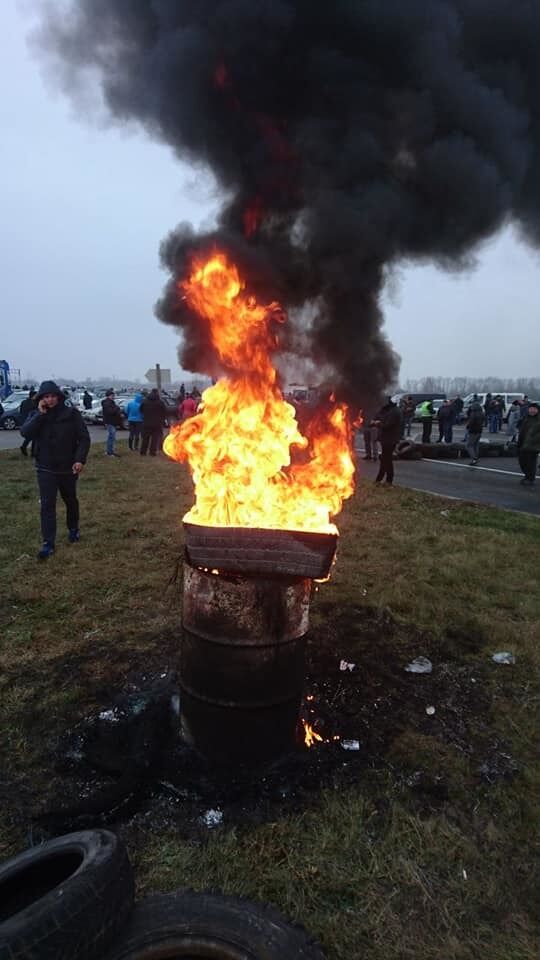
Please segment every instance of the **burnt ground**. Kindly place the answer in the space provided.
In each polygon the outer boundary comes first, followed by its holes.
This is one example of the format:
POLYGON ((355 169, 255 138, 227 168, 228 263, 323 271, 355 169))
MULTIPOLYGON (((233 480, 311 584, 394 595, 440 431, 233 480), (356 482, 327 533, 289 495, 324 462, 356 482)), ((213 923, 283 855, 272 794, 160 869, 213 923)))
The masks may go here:
MULTIPOLYGON (((178 691, 174 666, 178 637, 161 637, 161 655, 148 656, 143 638, 138 637, 135 651, 108 638, 107 671, 102 677, 90 676, 99 651, 89 642, 87 652, 77 651, 77 669, 84 675, 86 661, 94 710, 52 743, 46 760, 48 787, 36 790, 36 783, 7 785, 3 800, 14 819, 25 824, 34 838, 102 824, 137 832, 150 820, 155 828, 173 826, 187 837, 208 833, 207 811, 218 810, 224 825, 262 823, 316 804, 322 787, 339 789, 362 782, 367 788, 381 770, 395 795, 405 791, 410 805, 422 815, 514 775, 517 767, 492 718, 492 700, 502 696, 515 668, 492 663, 485 651, 487 639, 480 631, 449 630, 437 637, 396 622, 389 613, 368 608, 318 603, 310 636, 303 716, 323 739, 308 750, 299 725, 297 747, 277 763, 259 768, 219 771, 178 740, 178 691), (417 656, 429 657, 433 665, 433 673, 416 675, 403 668, 417 656), (358 741, 359 750, 344 750, 343 740, 358 741), (353 670, 340 670, 340 660, 355 664, 353 670)), ((69 657, 55 662, 55 673, 69 677, 73 663, 69 657)), ((390 799, 386 789, 376 801, 384 805, 390 799)))

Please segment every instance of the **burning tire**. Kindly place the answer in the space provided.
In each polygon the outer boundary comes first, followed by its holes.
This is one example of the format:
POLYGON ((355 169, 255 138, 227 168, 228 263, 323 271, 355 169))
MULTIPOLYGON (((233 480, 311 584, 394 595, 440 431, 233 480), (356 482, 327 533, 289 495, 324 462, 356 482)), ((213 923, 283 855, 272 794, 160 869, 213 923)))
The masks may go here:
POLYGON ((177 960, 196 957, 200 960, 325 960, 320 948, 309 936, 303 928, 289 923, 271 907, 236 898, 215 894, 184 891, 173 894, 151 897, 137 905, 125 930, 106 960, 150 960, 154 958, 177 960))
POLYGON ((124 846, 112 833, 104 830, 90 830, 70 834, 57 838, 15 856, 0 866, 0 958, 12 960, 95 960, 100 960, 125 921, 133 905, 134 893, 133 875, 124 846))

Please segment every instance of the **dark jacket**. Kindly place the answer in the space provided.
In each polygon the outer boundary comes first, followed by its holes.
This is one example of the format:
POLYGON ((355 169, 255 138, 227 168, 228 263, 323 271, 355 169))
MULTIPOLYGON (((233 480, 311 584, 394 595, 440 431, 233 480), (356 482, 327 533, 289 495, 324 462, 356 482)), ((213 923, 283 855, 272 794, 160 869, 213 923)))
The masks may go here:
POLYGON ((381 443, 388 444, 392 443, 397 444, 401 437, 402 421, 400 412, 395 403, 387 403, 381 409, 377 415, 376 420, 380 421, 379 435, 381 443))
POLYGON ((164 424, 167 414, 167 410, 165 405, 159 396, 150 396, 145 398, 141 404, 140 408, 143 418, 143 427, 150 430, 160 429, 164 424))
POLYGON ((455 411, 453 406, 449 403, 445 404, 442 404, 439 410, 437 415, 439 423, 448 424, 449 422, 454 423, 455 419, 455 411))
POLYGON ((482 433, 484 424, 484 413, 481 404, 477 401, 471 404, 468 411, 468 416, 466 426, 469 434, 473 434, 474 435, 482 433))
POLYGON ((103 423, 108 424, 118 427, 122 425, 122 414, 120 408, 111 397, 107 397, 102 401, 103 423))
POLYGON ((533 416, 529 415, 522 420, 519 429, 518 448, 528 452, 540 453, 540 412, 533 416))
POLYGON ((59 393, 59 405, 43 414, 37 409, 31 412, 22 426, 20 431, 23 436, 34 443, 34 454, 37 467, 58 472, 70 472, 74 462, 85 463, 90 446, 90 435, 79 411, 72 407, 65 407, 63 396, 59 393))
POLYGON ((29 397, 22 401, 19 408, 19 411, 22 417, 23 418, 21 422, 23 423, 31 412, 36 408, 37 404, 36 397, 34 396, 31 398, 29 397))

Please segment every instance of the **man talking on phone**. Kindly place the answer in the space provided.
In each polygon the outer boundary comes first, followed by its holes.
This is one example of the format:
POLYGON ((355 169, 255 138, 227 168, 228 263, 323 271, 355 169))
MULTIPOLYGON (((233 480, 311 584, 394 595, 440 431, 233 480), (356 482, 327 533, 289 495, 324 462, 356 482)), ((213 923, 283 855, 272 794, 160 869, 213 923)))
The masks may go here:
POLYGON ((34 443, 35 459, 41 504, 41 527, 43 543, 37 558, 43 561, 54 554, 56 538, 56 500, 59 491, 66 506, 66 514, 69 543, 76 543, 80 540, 79 521, 79 505, 77 497, 77 481, 86 461, 90 446, 90 436, 80 413, 74 407, 66 406, 64 394, 54 381, 45 381, 40 385, 37 395, 37 407, 29 415, 19 430, 24 438, 34 443))

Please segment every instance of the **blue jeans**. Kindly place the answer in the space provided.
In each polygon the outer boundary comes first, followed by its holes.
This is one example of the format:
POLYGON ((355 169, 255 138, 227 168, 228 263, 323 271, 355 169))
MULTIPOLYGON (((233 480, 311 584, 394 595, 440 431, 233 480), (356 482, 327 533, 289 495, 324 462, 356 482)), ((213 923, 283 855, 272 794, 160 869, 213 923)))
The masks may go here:
POLYGON ((116 426, 112 424, 106 424, 107 434, 107 438, 106 451, 107 455, 114 455, 114 444, 116 436, 116 426))

